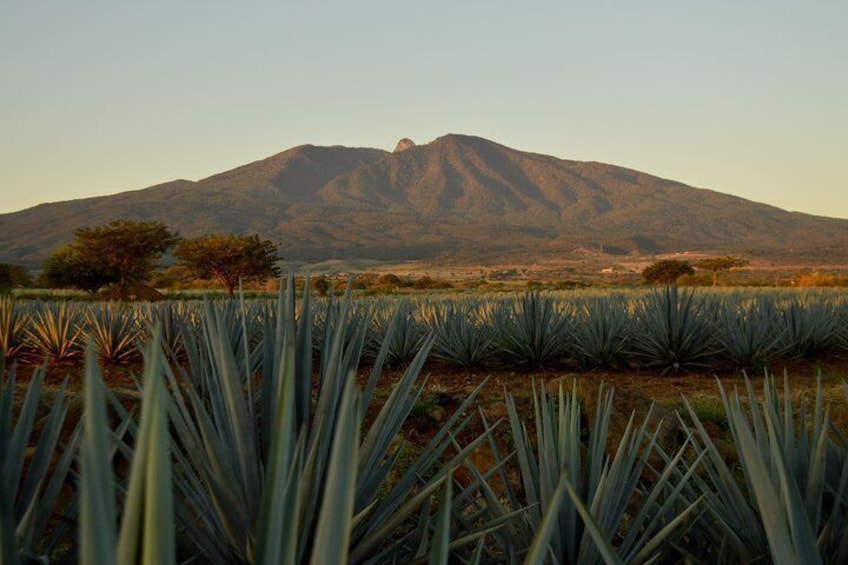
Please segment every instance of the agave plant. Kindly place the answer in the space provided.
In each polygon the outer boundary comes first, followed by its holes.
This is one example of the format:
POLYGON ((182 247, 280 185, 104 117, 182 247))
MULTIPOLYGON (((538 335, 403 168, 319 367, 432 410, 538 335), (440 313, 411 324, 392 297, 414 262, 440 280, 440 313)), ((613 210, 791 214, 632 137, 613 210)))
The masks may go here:
POLYGON ((0 298, 0 348, 5 359, 11 360, 16 357, 24 344, 25 335, 24 330, 29 322, 29 317, 26 313, 15 300, 8 296, 4 296, 0 298))
POLYGON ((143 343, 149 343, 152 338, 154 330, 159 329, 163 348, 175 359, 181 363, 186 361, 185 352, 185 342, 199 328, 199 313, 192 303, 180 300, 151 303, 143 303, 137 306, 136 313, 136 318, 139 329, 140 339, 143 343))
POLYGON ((719 349, 714 342, 713 325, 705 303, 705 298, 696 299, 694 291, 680 291, 676 285, 667 286, 662 292, 654 292, 640 303, 637 310, 638 325, 633 336, 633 353, 636 359, 648 367, 660 369, 663 375, 670 372, 703 370, 709 368, 719 349))
MULTIPOLYGON (((340 301, 331 293, 326 299, 311 304, 310 308, 313 313, 312 332, 313 350, 322 354, 329 350, 328 337, 335 335, 335 330, 339 327, 344 328, 344 342, 348 346, 354 338, 354 331, 363 320, 370 320, 372 312, 370 308, 362 307, 359 303, 352 301, 340 301), (343 304, 347 304, 346 308, 342 308, 343 304)), ((376 339, 372 339, 365 345, 371 347, 375 354, 380 345, 376 339)), ((271 317, 276 315, 276 306, 271 306, 274 313, 271 317)))
POLYGON ((125 305, 114 302, 100 304, 87 310, 85 314, 86 323, 84 331, 89 343, 93 346, 101 363, 108 365, 118 365, 127 364, 137 360, 140 356, 138 349, 139 330, 135 317, 135 312, 125 305))
POLYGON ((567 356, 568 350, 570 314, 568 305, 559 304, 554 297, 536 292, 527 292, 520 298, 498 309, 493 310, 489 324, 496 329, 495 345, 507 358, 515 362, 537 365, 543 365, 562 360, 567 356))
POLYGON ((481 322, 474 304, 458 304, 454 302, 443 302, 430 306, 425 316, 425 322, 435 337, 432 356, 451 364, 463 367, 476 367, 481 365, 493 355, 493 341, 490 328, 481 322))
POLYGON ((672 544, 688 532, 684 525, 695 515, 701 498, 687 498, 684 490, 697 468, 697 463, 687 466, 684 458, 688 445, 688 440, 670 457, 665 455, 657 442, 659 428, 650 433, 651 412, 638 426, 633 414, 616 448, 610 456, 606 454, 614 395, 600 388, 596 413, 591 428, 586 430, 577 398, 576 381, 572 393, 566 396, 560 384, 558 397, 547 392, 544 387, 534 391, 535 423, 535 443, 519 418, 514 399, 508 394, 507 402, 513 439, 515 443, 522 485, 528 506, 526 517, 534 538, 526 540, 526 563, 546 563, 549 557, 556 563, 642 563, 661 560, 672 544), (660 453, 666 465, 654 470, 652 462, 660 453), (584 437, 588 443, 584 447, 581 442, 584 437))
POLYGON ((780 315, 772 300, 759 296, 747 301, 727 300, 722 302, 717 314, 716 329, 716 338, 721 348, 721 355, 734 363, 738 368, 746 370, 762 370, 774 359, 783 354, 786 349, 786 329, 780 322, 780 315))
POLYGON ((376 351, 380 344, 387 342, 388 346, 387 362, 391 365, 397 367, 403 367, 409 364, 421 348, 427 336, 424 326, 416 318, 411 305, 404 301, 397 304, 394 309, 380 308, 375 309, 372 324, 372 351, 376 351), (388 328, 393 328, 390 334, 388 328))
POLYGON ((799 357, 809 357, 828 350, 835 346, 838 342, 840 333, 843 329, 843 317, 833 303, 821 297, 808 296, 800 298, 795 297, 782 305, 783 346, 788 355, 799 357))
POLYGON ((76 361, 81 355, 82 350, 81 337, 82 330, 79 309, 69 302, 47 303, 35 311, 30 324, 25 330, 26 347, 39 359, 49 359, 54 362, 63 363, 76 361))
POLYGON ((583 369, 593 369, 599 367, 615 367, 625 363, 632 331, 632 324, 628 312, 626 301, 618 295, 590 300, 583 304, 575 321, 570 328, 572 353, 583 369))
MULTIPOLYGON (((465 414, 478 392, 473 393, 423 450, 402 468, 398 466, 405 450, 397 441, 402 425, 425 387, 416 380, 433 339, 428 339, 382 407, 367 408, 387 357, 393 326, 389 330, 364 391, 357 393, 354 378, 367 333, 364 319, 354 328, 352 341, 346 342, 347 326, 336 323, 315 381, 312 366, 310 297, 306 296, 296 322, 292 279, 273 319, 268 321, 257 349, 234 347, 221 312, 207 303, 200 340, 188 346, 189 365, 181 369, 182 379, 160 362, 171 392, 164 391, 174 437, 170 444, 173 460, 174 513, 187 555, 215 561, 276 563, 394 561, 413 558, 428 547, 442 547, 450 527, 450 554, 454 556, 504 522, 485 514, 472 523, 455 520, 461 511, 452 505, 448 527, 444 518, 428 519, 434 513, 431 500, 451 477, 450 470, 461 464, 487 437, 482 436, 459 448, 455 439, 468 424, 471 416, 465 414), (254 369, 263 375, 258 384, 252 379, 254 369), (372 424, 361 429, 366 412, 372 424)), ((135 452, 150 448, 141 446, 146 412, 144 408, 135 452)), ((339 319, 347 320, 345 301, 339 319)), ((127 496, 132 492, 132 471, 127 496)))
POLYGON ((748 562, 768 560, 774 563, 848 563, 848 446, 833 439, 829 410, 824 404, 820 378, 812 414, 804 404, 798 410, 793 403, 787 377, 784 382, 783 399, 779 397, 774 381, 767 374, 764 379, 762 400, 758 399, 750 380, 746 378, 747 395, 719 387, 740 465, 743 483, 738 484, 736 473, 726 464, 714 442, 687 402, 687 409, 698 439, 694 449, 704 457, 705 472, 696 484, 705 495, 709 512, 701 529, 711 539, 700 558, 715 562, 748 562))

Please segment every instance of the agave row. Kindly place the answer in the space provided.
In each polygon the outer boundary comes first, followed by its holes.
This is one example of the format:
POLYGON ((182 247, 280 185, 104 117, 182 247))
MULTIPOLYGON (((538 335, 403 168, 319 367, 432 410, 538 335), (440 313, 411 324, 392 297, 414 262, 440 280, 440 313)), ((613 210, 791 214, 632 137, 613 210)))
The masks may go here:
MULTIPOLYGON (((400 367, 408 366, 430 332, 434 335, 432 358, 457 366, 577 364, 582 369, 635 366, 653 368, 661 372, 705 371, 727 366, 759 370, 781 359, 823 355, 848 347, 848 299, 839 294, 815 292, 793 293, 774 291, 717 293, 671 288, 645 293, 527 294, 507 297, 421 298, 412 301, 382 298, 351 301, 342 312, 339 299, 314 302, 309 312, 312 330, 311 343, 315 353, 325 350, 325 327, 342 322, 349 343, 358 324, 365 324, 364 355, 373 360, 384 342, 388 341, 387 364, 400 367), (387 328, 393 320, 397 328, 387 341, 387 328)), ((162 340, 171 351, 183 356, 200 329, 204 303, 180 301, 135 305, 115 303, 21 302, 4 297, 0 302, 0 345, 6 358, 37 364, 48 358, 55 363, 80 363, 84 348, 91 343, 102 363, 137 364, 144 343, 150 342, 150 327, 162 326, 162 340)), ((217 302, 223 332, 251 346, 260 341, 265 322, 277 314, 272 300, 217 302)))

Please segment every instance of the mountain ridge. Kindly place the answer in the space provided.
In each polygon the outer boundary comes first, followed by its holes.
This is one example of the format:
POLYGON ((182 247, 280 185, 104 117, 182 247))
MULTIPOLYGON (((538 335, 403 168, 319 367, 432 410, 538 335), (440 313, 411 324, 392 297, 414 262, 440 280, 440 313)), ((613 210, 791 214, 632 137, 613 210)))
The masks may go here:
POLYGON ((547 255, 571 253, 580 248, 601 246, 612 253, 657 253, 674 249, 773 252, 789 249, 848 250, 848 221, 793 212, 627 168, 594 161, 576 161, 514 149, 477 136, 446 134, 426 144, 403 143, 403 149, 389 152, 378 149, 304 144, 196 181, 182 179, 112 195, 42 204, 21 211, 0 215, 0 260, 37 266, 57 246, 70 240, 74 228, 103 224, 114 219, 159 220, 186 237, 215 232, 256 233, 277 243, 285 258, 312 260, 341 258, 420 259, 526 254, 547 255))

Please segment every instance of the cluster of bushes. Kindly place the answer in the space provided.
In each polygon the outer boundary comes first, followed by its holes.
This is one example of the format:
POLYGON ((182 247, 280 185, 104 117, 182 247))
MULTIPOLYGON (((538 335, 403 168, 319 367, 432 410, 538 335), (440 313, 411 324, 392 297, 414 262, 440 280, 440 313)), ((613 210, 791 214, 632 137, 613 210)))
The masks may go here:
POLYGON ((796 283, 798 287, 848 287, 848 276, 815 272, 816 273, 805 273, 798 276, 796 283))
MULTIPOLYGON (((364 295, 389 294, 400 291, 423 290, 443 290, 455 288, 451 282, 425 275, 419 277, 409 276, 401 277, 392 273, 379 274, 366 272, 355 277, 352 288, 355 290, 364 291, 364 295)), ((344 292, 348 282, 337 279, 338 293, 344 292)), ((320 276, 313 281, 313 287, 321 278, 320 276)))

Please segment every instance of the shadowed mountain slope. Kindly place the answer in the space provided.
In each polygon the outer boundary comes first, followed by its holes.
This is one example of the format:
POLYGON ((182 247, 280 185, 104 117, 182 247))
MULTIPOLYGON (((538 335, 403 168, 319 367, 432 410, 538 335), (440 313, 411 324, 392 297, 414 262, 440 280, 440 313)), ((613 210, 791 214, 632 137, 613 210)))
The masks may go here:
POLYGON ((257 233, 278 243, 283 257, 305 259, 358 258, 403 259, 496 257, 500 255, 559 254, 603 244, 606 250, 619 253, 687 250, 758 251, 848 249, 848 221, 788 212, 778 208, 603 163, 571 161, 515 150, 475 136, 447 135, 425 145, 404 144, 403 150, 390 153, 373 149, 300 146, 271 157, 195 182, 181 180, 110 196, 46 204, 0 217, 0 259, 36 264, 60 244, 70 240, 73 228, 103 224, 116 218, 159 219, 186 237, 212 232, 257 233))

